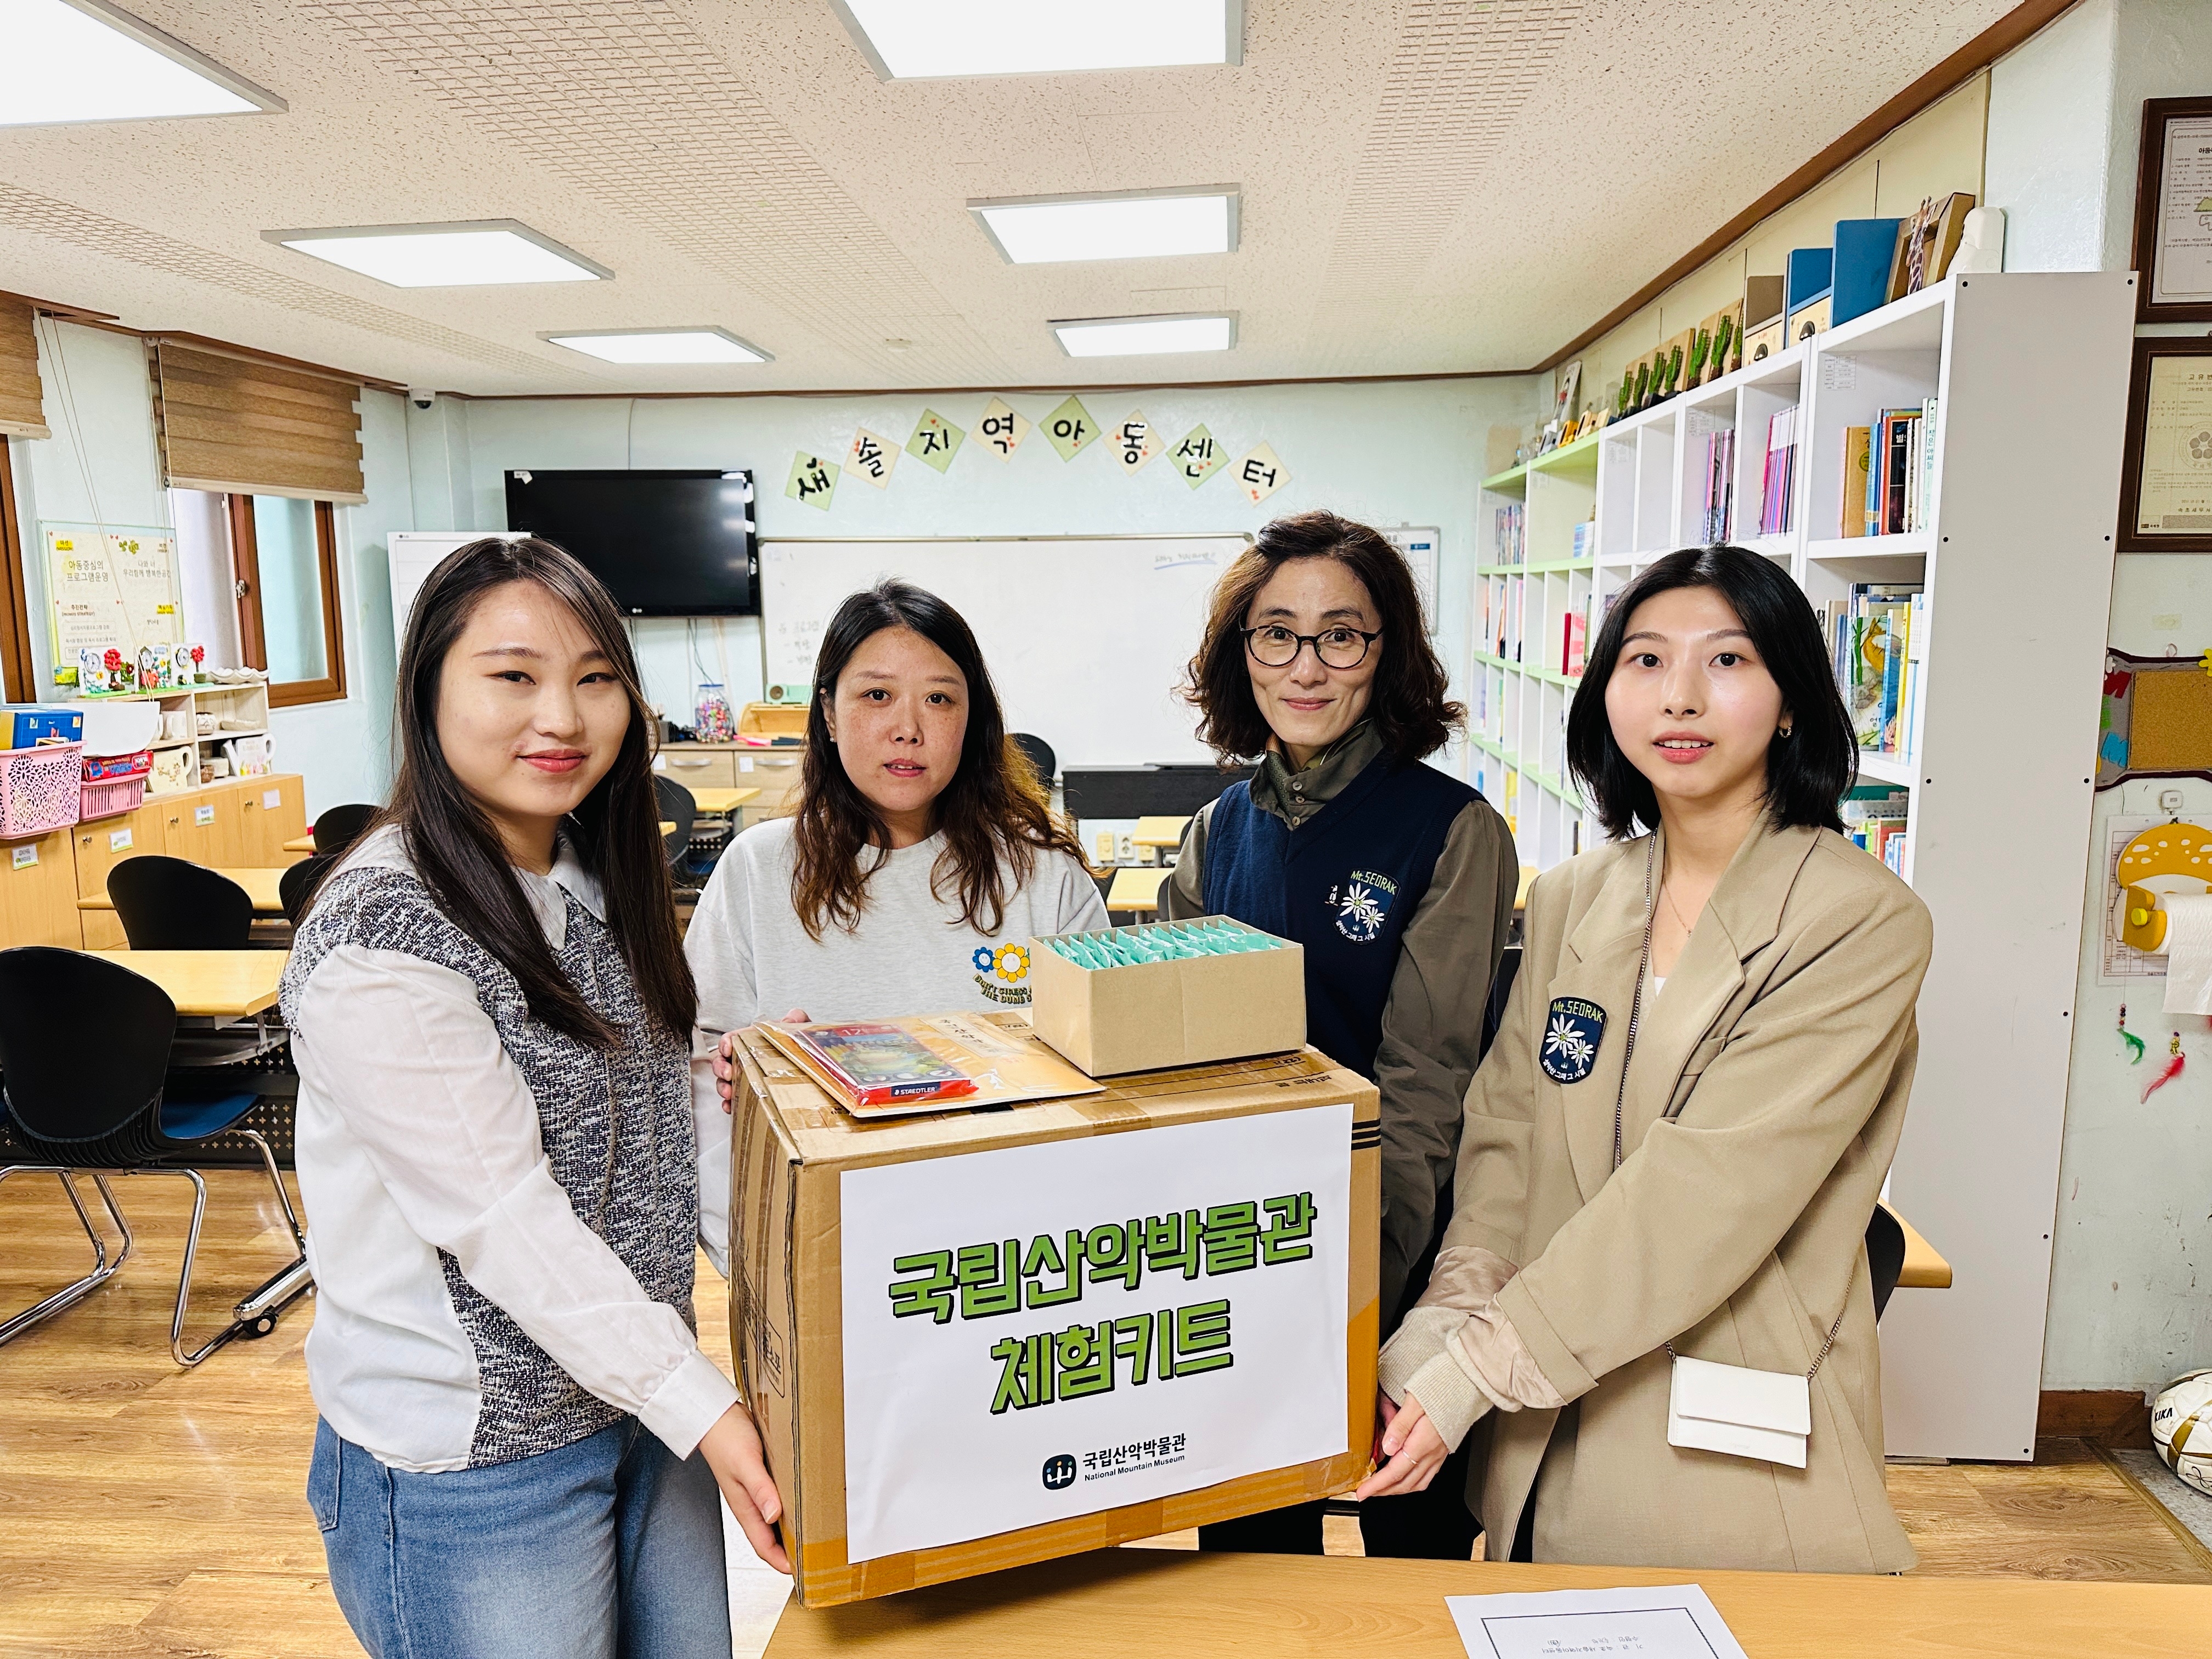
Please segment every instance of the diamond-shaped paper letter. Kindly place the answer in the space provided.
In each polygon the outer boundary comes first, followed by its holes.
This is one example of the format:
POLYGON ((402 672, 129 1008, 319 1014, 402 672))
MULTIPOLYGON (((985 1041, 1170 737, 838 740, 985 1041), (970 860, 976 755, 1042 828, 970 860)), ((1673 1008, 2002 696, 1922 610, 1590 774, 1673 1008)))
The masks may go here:
POLYGON ((795 456, 785 491, 787 496, 825 511, 830 509, 842 471, 838 465, 817 455, 800 451, 795 456))
POLYGON ((1202 423, 1180 440, 1170 453, 1177 470, 1193 489, 1204 483, 1224 465, 1227 459, 1224 448, 1202 423))
POLYGON ((1048 440, 1064 460, 1069 460, 1098 436, 1098 425, 1078 398, 1072 394, 1047 416, 1044 424, 1048 440))
POLYGON ((898 447, 882 436, 862 428, 856 432, 848 453, 845 471, 879 489, 886 488, 897 460, 898 447))
POLYGON ((1164 450, 1164 441, 1140 411, 1133 411, 1113 428, 1109 437, 1115 457, 1125 473, 1134 474, 1164 450))
POLYGON ((908 453, 944 474, 965 437, 965 433, 933 410, 926 409, 906 447, 908 453))
POLYGON ((1235 475, 1238 488, 1255 506, 1264 501, 1288 481, 1290 476, 1269 445, 1261 442, 1236 464, 1235 475))
POLYGON ((975 434, 988 452, 1003 459, 1010 459, 1030 429, 1032 423, 1001 398, 994 396, 986 409, 975 434))

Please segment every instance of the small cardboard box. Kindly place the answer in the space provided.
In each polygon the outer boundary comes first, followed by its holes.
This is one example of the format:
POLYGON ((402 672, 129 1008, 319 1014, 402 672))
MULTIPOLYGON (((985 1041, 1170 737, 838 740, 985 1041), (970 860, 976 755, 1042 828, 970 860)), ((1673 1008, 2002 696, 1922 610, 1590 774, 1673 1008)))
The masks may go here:
MULTIPOLYGON (((1306 1041, 1303 947, 1221 917, 1195 919, 1196 926, 1224 925, 1272 945, 1232 954, 1097 968, 1082 966, 1043 937, 1030 941, 1031 1021, 1038 1036, 1092 1078, 1299 1049, 1306 1041)), ((1106 941, 1171 933, 1193 923, 1152 923, 1067 938, 1106 941)))
MULTIPOLYGON (((1375 1085, 1312 1052, 1127 1079, 1100 1094, 991 1111, 860 1121, 841 1110, 763 1035, 739 1036, 732 1149, 732 1351, 786 1510, 781 1524, 803 1605, 824 1607, 1095 1549, 1348 1491, 1370 1467, 1377 1326, 1379 1107, 1375 1085)), ((982 1015, 1012 1042, 1032 1041, 1017 1014, 982 1015)))

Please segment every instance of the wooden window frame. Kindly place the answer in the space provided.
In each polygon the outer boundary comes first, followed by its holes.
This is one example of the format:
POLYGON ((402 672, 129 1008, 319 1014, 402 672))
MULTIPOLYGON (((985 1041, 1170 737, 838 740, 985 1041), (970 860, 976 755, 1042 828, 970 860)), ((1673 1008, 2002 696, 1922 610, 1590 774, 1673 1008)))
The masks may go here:
POLYGON ((6 566, 6 580, 0 583, 0 680, 3 680, 7 702, 35 702, 40 700, 33 652, 33 623, 25 586, 25 550, 17 518, 11 458, 7 438, 0 435, 0 559, 6 566))
MULTIPOLYGON (((269 702, 272 708, 340 700, 346 696, 343 630, 340 611, 334 507, 330 501, 319 500, 313 501, 324 628, 324 650, 328 673, 315 680, 269 683, 269 702)), ((261 607, 258 550, 252 495, 231 494, 224 498, 229 527, 241 653, 247 666, 268 672, 265 632, 261 607)))

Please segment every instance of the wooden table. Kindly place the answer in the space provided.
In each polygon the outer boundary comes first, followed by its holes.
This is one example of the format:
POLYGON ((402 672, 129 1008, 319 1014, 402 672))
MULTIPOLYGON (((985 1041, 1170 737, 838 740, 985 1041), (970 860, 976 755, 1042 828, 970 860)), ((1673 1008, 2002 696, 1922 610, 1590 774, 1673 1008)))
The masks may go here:
POLYGON ((310 832, 283 842, 283 850, 288 853, 304 854, 313 854, 317 849, 313 834, 310 832))
POLYGON ((1132 844, 1136 848, 1170 848, 1179 847, 1185 828, 1190 821, 1189 816, 1140 816, 1132 838, 1132 844))
POLYGON ((1170 872, 1165 866, 1117 866, 1104 902, 1109 911, 1151 912, 1158 908, 1158 892, 1162 883, 1170 872))
POLYGON ((767 1659, 866 1655, 866 1659, 1176 1659, 1199 1654, 1215 1659, 1468 1659, 1443 1601, 1447 1595, 1698 1583, 1706 1591, 1751 1659, 2178 1659, 2212 1645, 2212 1586, 2064 1581, 1668 1571, 1112 1549, 820 1611, 788 1605, 766 1650, 767 1659))
POLYGON ((1905 1237, 1905 1253, 1898 1283, 1899 1288, 1949 1289, 1953 1284, 1953 1272, 1950 1265, 1893 1206, 1882 1205, 1897 1221, 1905 1237))
POLYGON ((245 949, 232 951, 102 951, 89 953, 115 963, 161 986, 183 1016, 243 1018, 273 1006, 278 1000, 278 983, 289 956, 287 951, 245 949))
MULTIPOLYGON (((286 872, 279 867, 220 867, 212 872, 232 881, 246 890, 256 914, 282 915, 284 911, 279 894, 280 879, 286 872)), ((115 908, 112 899, 105 891, 94 896, 76 900, 76 908, 82 910, 112 911, 115 908)))
POLYGON ((706 787, 691 790, 699 814, 713 816, 728 815, 760 795, 762 792, 758 787, 706 787))

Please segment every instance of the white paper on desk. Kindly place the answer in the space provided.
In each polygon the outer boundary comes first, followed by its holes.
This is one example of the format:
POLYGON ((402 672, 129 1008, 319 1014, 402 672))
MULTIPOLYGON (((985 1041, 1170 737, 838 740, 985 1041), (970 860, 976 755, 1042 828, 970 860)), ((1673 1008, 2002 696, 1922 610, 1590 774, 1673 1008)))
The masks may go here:
POLYGON ((1583 1659, 1585 1655, 1610 1659, 1747 1659, 1701 1587, 1687 1584, 1638 1589, 1580 1590, 1449 1597, 1445 1601, 1472 1659, 1583 1659))

